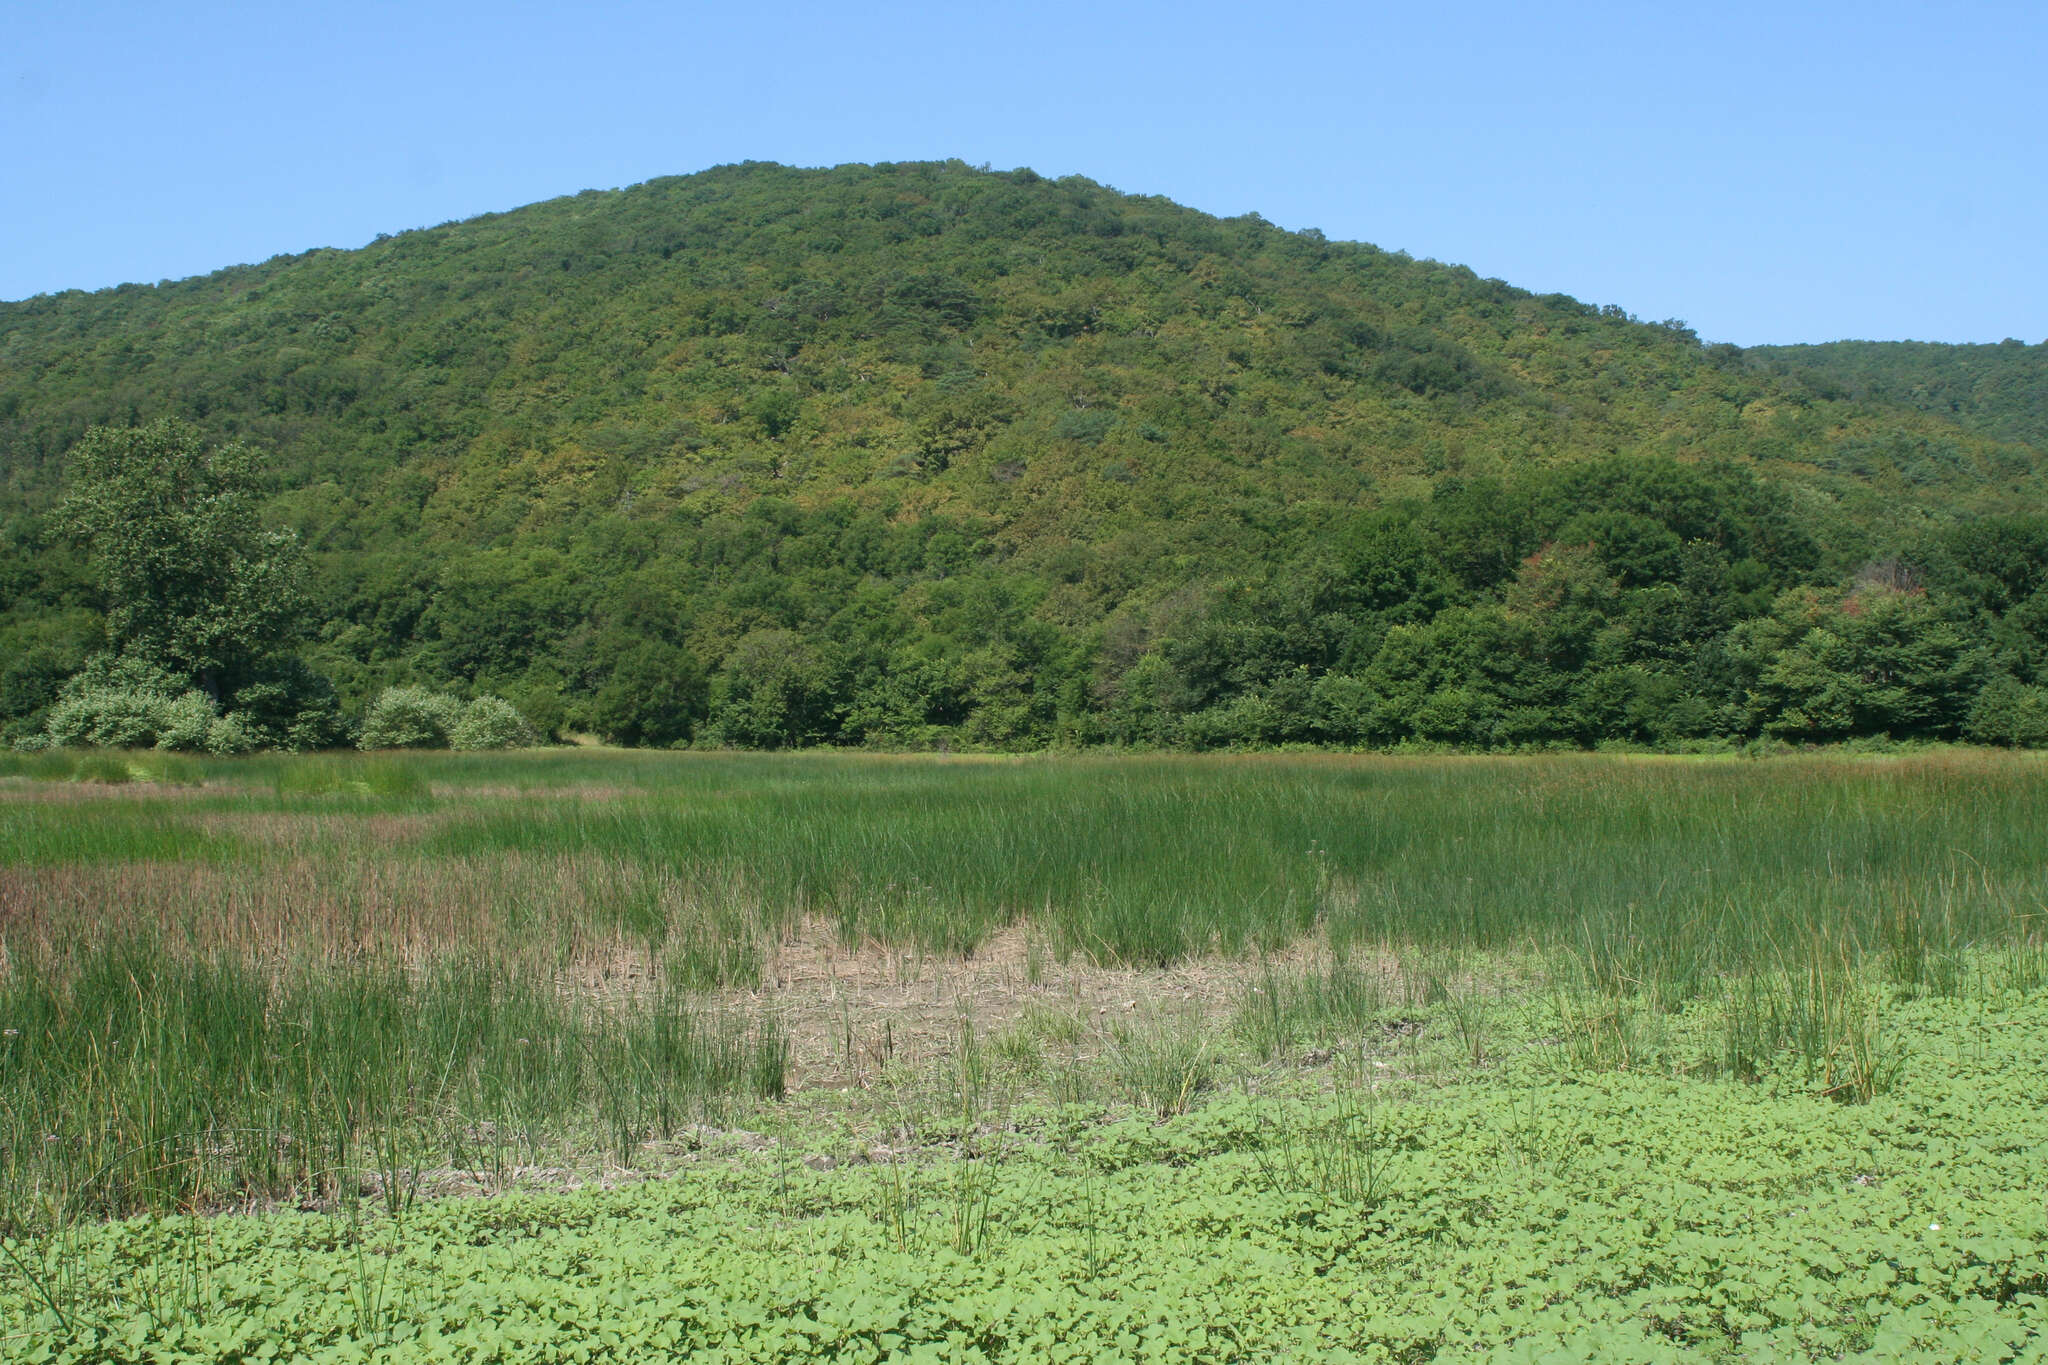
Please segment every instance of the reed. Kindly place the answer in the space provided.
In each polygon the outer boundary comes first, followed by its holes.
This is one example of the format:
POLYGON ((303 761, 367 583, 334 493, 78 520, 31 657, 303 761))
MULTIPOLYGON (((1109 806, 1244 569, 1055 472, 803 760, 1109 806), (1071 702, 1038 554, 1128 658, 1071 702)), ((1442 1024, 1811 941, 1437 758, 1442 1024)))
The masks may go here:
MULTIPOLYGON (((1795 1056, 1814 1086, 1865 1099, 1886 1085, 1885 998, 2039 987, 2046 980, 2048 767, 2032 756, 1977 753, 1690 761, 1587 755, 1502 759, 1311 756, 974 758, 551 752, 532 754, 203 758, 25 754, 0 765, 0 1156, 11 1219, 340 1193, 377 1161, 507 1161, 567 1135, 619 1152, 737 1097, 776 1093, 786 1044, 772 1031, 734 1022, 704 997, 755 983, 779 935, 822 920, 848 944, 971 956, 999 929, 1029 919, 1037 974, 1062 958, 1151 967, 1211 954, 1274 960, 1306 939, 1326 947, 1321 966, 1270 970, 1242 1013, 1239 1034, 1260 1055, 1377 1027, 1393 1013, 1445 1009, 1471 1065, 1486 1065, 1499 1046, 1485 976, 1515 962, 1558 1002, 1560 1052, 1592 1065, 1631 1065, 1663 1047, 1660 1019, 1713 1009, 1724 1022, 1697 1064, 1740 1074, 1795 1056), (118 760, 126 782, 93 780, 118 760)), ((1167 1113, 1211 1082, 1214 1054, 1134 1032, 1109 1049, 1112 1088, 1167 1113)))
POLYGON ((787 1045, 773 1028, 738 1025, 667 991, 627 1001, 588 1001, 507 969, 484 954, 449 954, 419 965, 374 959, 273 964, 173 951, 158 939, 100 940, 71 955, 11 954, 0 993, 0 1233, 143 1210, 226 1207, 283 1200, 346 1201, 369 1187, 389 1197, 426 1163, 495 1168, 536 1160, 566 1134, 586 1134, 619 1159, 746 1096, 780 1097, 787 1045))

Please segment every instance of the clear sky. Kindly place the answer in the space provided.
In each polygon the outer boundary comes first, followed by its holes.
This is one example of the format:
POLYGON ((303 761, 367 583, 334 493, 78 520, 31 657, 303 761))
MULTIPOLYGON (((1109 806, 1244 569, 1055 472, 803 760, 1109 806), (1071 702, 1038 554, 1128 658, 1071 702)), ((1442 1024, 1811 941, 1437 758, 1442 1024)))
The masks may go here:
POLYGON ((939 158, 1088 176, 1118 188, 1460 263, 1517 285, 1691 322, 1705 339, 1747 344, 1859 337, 1970 341, 2048 337, 2048 0, 1782 0, 1778 3, 1288 3, 778 4, 116 3, 4 0, 0 19, 0 298, 176 277, 554 197, 752 158, 804 165, 939 158))

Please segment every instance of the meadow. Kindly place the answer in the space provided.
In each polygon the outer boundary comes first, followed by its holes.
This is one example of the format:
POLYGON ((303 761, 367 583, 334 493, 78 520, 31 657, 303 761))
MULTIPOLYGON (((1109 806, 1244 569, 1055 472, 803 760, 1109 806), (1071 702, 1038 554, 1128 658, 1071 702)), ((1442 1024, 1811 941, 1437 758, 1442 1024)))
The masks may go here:
POLYGON ((1946 751, 1763 759, 738 755, 603 752, 242 758, 54 753, 0 756, 0 1336, 25 1359, 390 1359, 1043 1359, 1427 1359, 1480 1347, 1608 1358, 2017 1358, 2045 1327, 2048 1001, 2048 765, 2032 755, 1946 751))

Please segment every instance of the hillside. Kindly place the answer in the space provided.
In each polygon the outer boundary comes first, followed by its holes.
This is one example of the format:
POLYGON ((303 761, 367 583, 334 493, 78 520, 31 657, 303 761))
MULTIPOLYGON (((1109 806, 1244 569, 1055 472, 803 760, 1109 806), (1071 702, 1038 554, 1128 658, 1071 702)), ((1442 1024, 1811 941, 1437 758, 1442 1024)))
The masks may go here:
POLYGON ((1965 430, 1997 440, 2048 450, 2048 341, 2030 346, 2011 338, 1999 344, 1959 345, 1913 342, 1846 341, 1816 345, 1749 348, 1747 355, 1805 383, 1815 395, 1906 406, 1951 420, 1965 430))
MULTIPOLYGON (((1579 600, 1602 627, 1628 617, 1628 594, 1691 582, 1702 631, 1725 632, 1797 585, 1842 587, 1864 562, 1938 536, 1958 515, 2038 506, 2044 462, 2011 426, 1975 430, 1879 393, 1820 385, 1683 329, 1477 277, 1470 271, 1065 180, 944 163, 835 168, 727 167, 180 281, 0 304, 1 723, 30 726, 95 638, 97 602, 75 556, 46 530, 65 451, 92 425, 178 416, 271 453, 275 518, 298 529, 312 553, 323 628, 307 654, 355 709, 380 684, 408 678, 509 693, 542 719, 639 741, 963 743, 1381 741, 1405 736, 1488 743, 1589 743, 1611 724, 1563 699, 1583 682, 1595 631, 1538 649, 1557 681, 1509 696, 1471 673, 1488 650, 1457 615, 1579 600), (1429 693, 1450 709, 1426 725, 1370 671, 1392 631, 1462 630, 1429 693), (1309 721, 1308 689, 1354 679, 1374 719, 1309 721), (1563 533, 1597 563, 1529 563, 1563 533)), ((1624 725, 1633 737, 1751 731, 1726 680, 1683 726, 1624 725)), ((1694 641, 1664 640, 1664 663, 1697 652, 1694 641)))

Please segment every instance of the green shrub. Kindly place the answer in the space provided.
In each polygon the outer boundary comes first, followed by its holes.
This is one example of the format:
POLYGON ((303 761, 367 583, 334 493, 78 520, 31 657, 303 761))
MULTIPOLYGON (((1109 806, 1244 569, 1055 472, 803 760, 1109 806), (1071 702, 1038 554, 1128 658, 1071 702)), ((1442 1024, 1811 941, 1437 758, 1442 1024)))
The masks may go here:
POLYGON ((400 686, 386 689, 371 706, 358 741, 362 749, 409 748, 444 748, 449 746, 451 733, 463 718, 463 707, 455 698, 417 686, 400 686))
POLYGON ((2048 747, 2048 688, 2025 685, 2007 675, 1994 680, 1982 690, 1972 707, 1964 727, 1965 736, 1981 743, 2030 748, 2048 747))
POLYGON ((259 747, 258 739, 237 716, 221 717, 213 701, 195 689, 175 696, 147 689, 126 687, 91 687, 73 691, 52 708, 47 735, 49 742, 69 748, 145 748, 222 755, 244 753, 259 747))
POLYGON ((224 716, 215 700, 160 668, 135 659, 102 655, 93 659, 65 685, 62 696, 51 709, 40 744, 76 748, 140 748, 227 755, 267 748, 299 749, 329 747, 342 741, 346 734, 330 684, 295 659, 271 660, 257 679, 235 692, 235 710, 224 716))
POLYGON ((156 708, 157 728, 155 747, 166 750, 193 751, 208 748, 208 733, 220 719, 214 703, 201 692, 194 690, 177 697, 161 701, 156 708))
POLYGON ((506 697, 526 718, 542 742, 553 742, 560 737, 568 721, 568 710, 561 683, 552 677, 530 675, 525 681, 509 689, 506 697))
POLYGON ((473 699, 463 710, 460 717, 447 733, 450 747, 459 750, 487 750, 532 747, 539 741, 534 729, 516 707, 498 697, 485 695, 473 699))
POLYGON ((233 713, 255 747, 303 752, 342 746, 349 738, 333 683, 294 656, 279 656, 266 660, 236 688, 233 698, 233 713))
POLYGON ((47 732, 52 742, 67 747, 123 748, 153 747, 158 741, 170 699, 163 694, 123 687, 95 687, 70 690, 51 708, 47 732))
POLYGON ((260 747, 257 741, 238 713, 214 719, 208 726, 201 746, 208 754, 216 756, 229 756, 251 752, 260 747))

